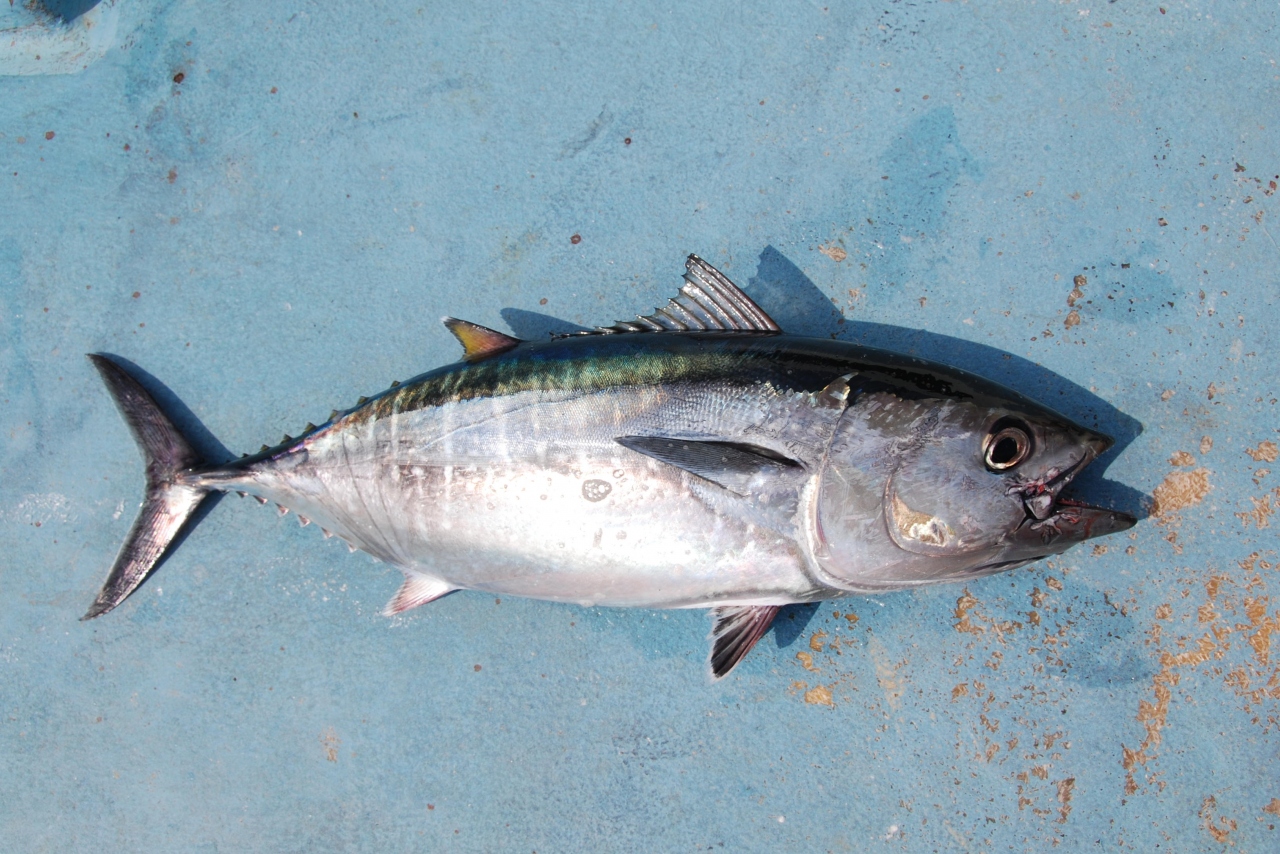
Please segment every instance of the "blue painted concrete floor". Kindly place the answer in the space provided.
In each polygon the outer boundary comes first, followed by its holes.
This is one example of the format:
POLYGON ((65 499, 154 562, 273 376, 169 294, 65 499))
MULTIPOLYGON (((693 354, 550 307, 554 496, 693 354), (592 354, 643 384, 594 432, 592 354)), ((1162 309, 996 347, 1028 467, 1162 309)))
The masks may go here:
POLYGON ((0 780, 0 847, 7 851, 771 851, 1278 850, 1280 820, 1280 597, 1277 330, 1280 32, 1274 4, 1052 2, 817 4, 514 2, 503 4, 145 2, 80 3, 59 21, 17 4, 0 21, 0 361, 0 780), (691 250, 723 268, 792 331, 849 338, 945 360, 1013 385, 1121 440, 1080 493, 1145 515, 1135 530, 1018 571, 961 585, 791 609, 728 681, 707 683, 704 613, 597 610, 462 592, 392 621, 378 615, 399 574, 252 504, 224 500, 140 592, 107 618, 81 623, 141 500, 142 468, 133 443, 84 352, 115 352, 149 371, 232 451, 248 450, 458 354, 437 318, 446 313, 528 334, 628 317, 666 301, 691 250))

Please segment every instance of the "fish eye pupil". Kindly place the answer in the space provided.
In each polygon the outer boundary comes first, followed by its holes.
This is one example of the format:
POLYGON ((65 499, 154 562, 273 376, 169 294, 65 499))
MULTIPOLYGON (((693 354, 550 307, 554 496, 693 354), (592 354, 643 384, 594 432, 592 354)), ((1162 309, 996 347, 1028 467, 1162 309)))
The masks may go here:
POLYGON ((992 450, 991 457, 992 462, 998 465, 1008 465, 1018 454, 1018 443, 1012 438, 1007 436, 998 440, 995 446, 992 450))
POLYGON ((999 472, 1014 468, 1026 459, 1032 449, 1029 433, 1020 427, 997 425, 997 429, 988 437, 983 461, 990 470, 999 472))

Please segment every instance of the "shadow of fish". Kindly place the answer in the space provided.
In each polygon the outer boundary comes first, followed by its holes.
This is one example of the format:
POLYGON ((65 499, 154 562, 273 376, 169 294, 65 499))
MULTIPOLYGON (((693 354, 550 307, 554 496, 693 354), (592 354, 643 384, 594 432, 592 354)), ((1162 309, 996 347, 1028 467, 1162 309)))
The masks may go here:
POLYGON ((726 675, 767 630, 780 606, 984 576, 1061 552, 1078 542, 1132 527, 1134 517, 1063 498, 1062 489, 1112 442, 1002 386, 939 364, 839 341, 789 336, 718 270, 690 255, 681 293, 653 315, 531 343, 458 319, 443 320, 464 347, 464 361, 423 374, 258 453, 227 464, 207 463, 121 362, 103 354, 91 355, 146 457, 146 500, 87 619, 109 612, 139 587, 207 497, 230 490, 270 503, 403 570, 406 580, 385 611, 394 615, 462 588, 603 607, 710 608, 714 619, 709 664, 713 680, 726 675))

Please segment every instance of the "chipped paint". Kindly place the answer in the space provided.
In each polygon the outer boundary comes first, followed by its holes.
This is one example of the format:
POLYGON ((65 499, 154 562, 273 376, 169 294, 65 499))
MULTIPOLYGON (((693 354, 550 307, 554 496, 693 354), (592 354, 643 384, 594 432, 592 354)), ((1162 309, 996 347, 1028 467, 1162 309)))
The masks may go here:
POLYGON ((818 251, 825 255, 837 263, 844 261, 848 256, 847 251, 843 248, 833 243, 834 244, 826 244, 819 247, 818 251))
POLYGON ((1262 462, 1273 463, 1277 460, 1280 448, 1275 441, 1266 440, 1261 442, 1254 448, 1246 448, 1245 453, 1257 462, 1262 462))
POLYGON ((1209 471, 1203 467, 1189 472, 1177 471, 1169 473, 1153 492, 1152 514, 1157 517, 1166 517, 1171 514, 1199 504, 1212 489, 1209 480, 1209 471))
POLYGON ((1059 781, 1056 786, 1057 790, 1057 799, 1061 805, 1058 820, 1059 823, 1066 823, 1070 814, 1072 809, 1071 800, 1076 781, 1077 780, 1073 777, 1059 781))
POLYGON ((341 744, 341 741, 336 732, 331 726, 320 734, 319 738, 324 750, 326 760, 330 762, 338 762, 338 751, 341 744))
POLYGON ((899 666, 889 660, 888 652, 881 641, 873 635, 869 635, 867 644, 875 669, 877 682, 883 693, 886 702, 891 710, 898 711, 901 707, 901 700, 904 688, 899 672, 899 666))
POLYGON ((1252 509, 1233 514, 1241 520, 1246 528, 1251 522, 1256 529, 1261 529, 1269 527, 1271 518, 1280 502, 1280 486, 1256 499, 1251 496, 1248 500, 1253 504, 1252 509), (1276 503, 1273 505, 1273 496, 1276 503))
POLYGON ((1271 639, 1280 628, 1280 613, 1271 609, 1269 596, 1235 596, 1233 591, 1250 589, 1263 583, 1256 570, 1274 570, 1274 565, 1256 552, 1239 562, 1240 569, 1254 577, 1241 579, 1217 572, 1204 580, 1204 601, 1190 605, 1185 617, 1174 628, 1189 627, 1192 614, 1198 631, 1179 632, 1168 642, 1161 622, 1175 619, 1174 607, 1167 602, 1156 607, 1148 641, 1156 647, 1160 668, 1151 681, 1151 698, 1139 701, 1136 719, 1144 728, 1144 738, 1136 749, 1121 745, 1121 762, 1126 774, 1124 792, 1129 796, 1150 785, 1160 792, 1165 786, 1158 773, 1139 778, 1139 770, 1155 761, 1175 700, 1174 688, 1184 685, 1189 676, 1215 679, 1234 696, 1245 700, 1244 712, 1250 713, 1255 706, 1268 704, 1271 710, 1265 716, 1254 714, 1253 722, 1267 732, 1280 726, 1280 669, 1271 660, 1271 639), (1231 635, 1242 636, 1247 657, 1232 649, 1231 635))
POLYGON ((835 705, 832 692, 833 685, 818 685, 804 692, 804 703, 812 705, 822 705, 834 708, 835 705))
POLYGON ((810 649, 816 652, 822 652, 826 638, 828 637, 828 633, 820 630, 816 632, 810 637, 809 644, 810 649))
POLYGON ((954 625, 955 631, 981 634, 984 629, 980 626, 974 624, 969 613, 979 604, 966 587, 963 593, 957 600, 955 611, 955 617, 957 621, 954 625))
POLYGON ((1230 833, 1237 829, 1237 822, 1232 819, 1219 815, 1215 821, 1214 814, 1218 809, 1215 796, 1210 795, 1204 799, 1198 814, 1202 821, 1202 826, 1218 844, 1228 844, 1230 833))

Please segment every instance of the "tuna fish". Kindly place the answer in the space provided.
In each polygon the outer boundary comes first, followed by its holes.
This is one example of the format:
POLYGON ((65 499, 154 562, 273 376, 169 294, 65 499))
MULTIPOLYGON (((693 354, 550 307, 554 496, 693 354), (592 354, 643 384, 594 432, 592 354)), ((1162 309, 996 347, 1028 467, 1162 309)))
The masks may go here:
POLYGON ((526 342, 466 321, 443 319, 465 348, 463 360, 407 381, 251 456, 220 464, 204 460, 138 381, 109 355, 90 355, 132 430, 146 460, 146 500, 86 620, 111 611, 143 582, 208 495, 231 490, 277 507, 402 570, 406 579, 385 610, 394 615, 462 589, 595 606, 711 609, 711 678, 725 676, 766 632, 780 606, 957 581, 1011 569, 1136 524, 1132 516, 1065 499, 1060 492, 1112 442, 1011 390, 955 368, 845 342, 788 335, 718 270, 690 255, 681 293, 653 314, 588 332, 526 342))

